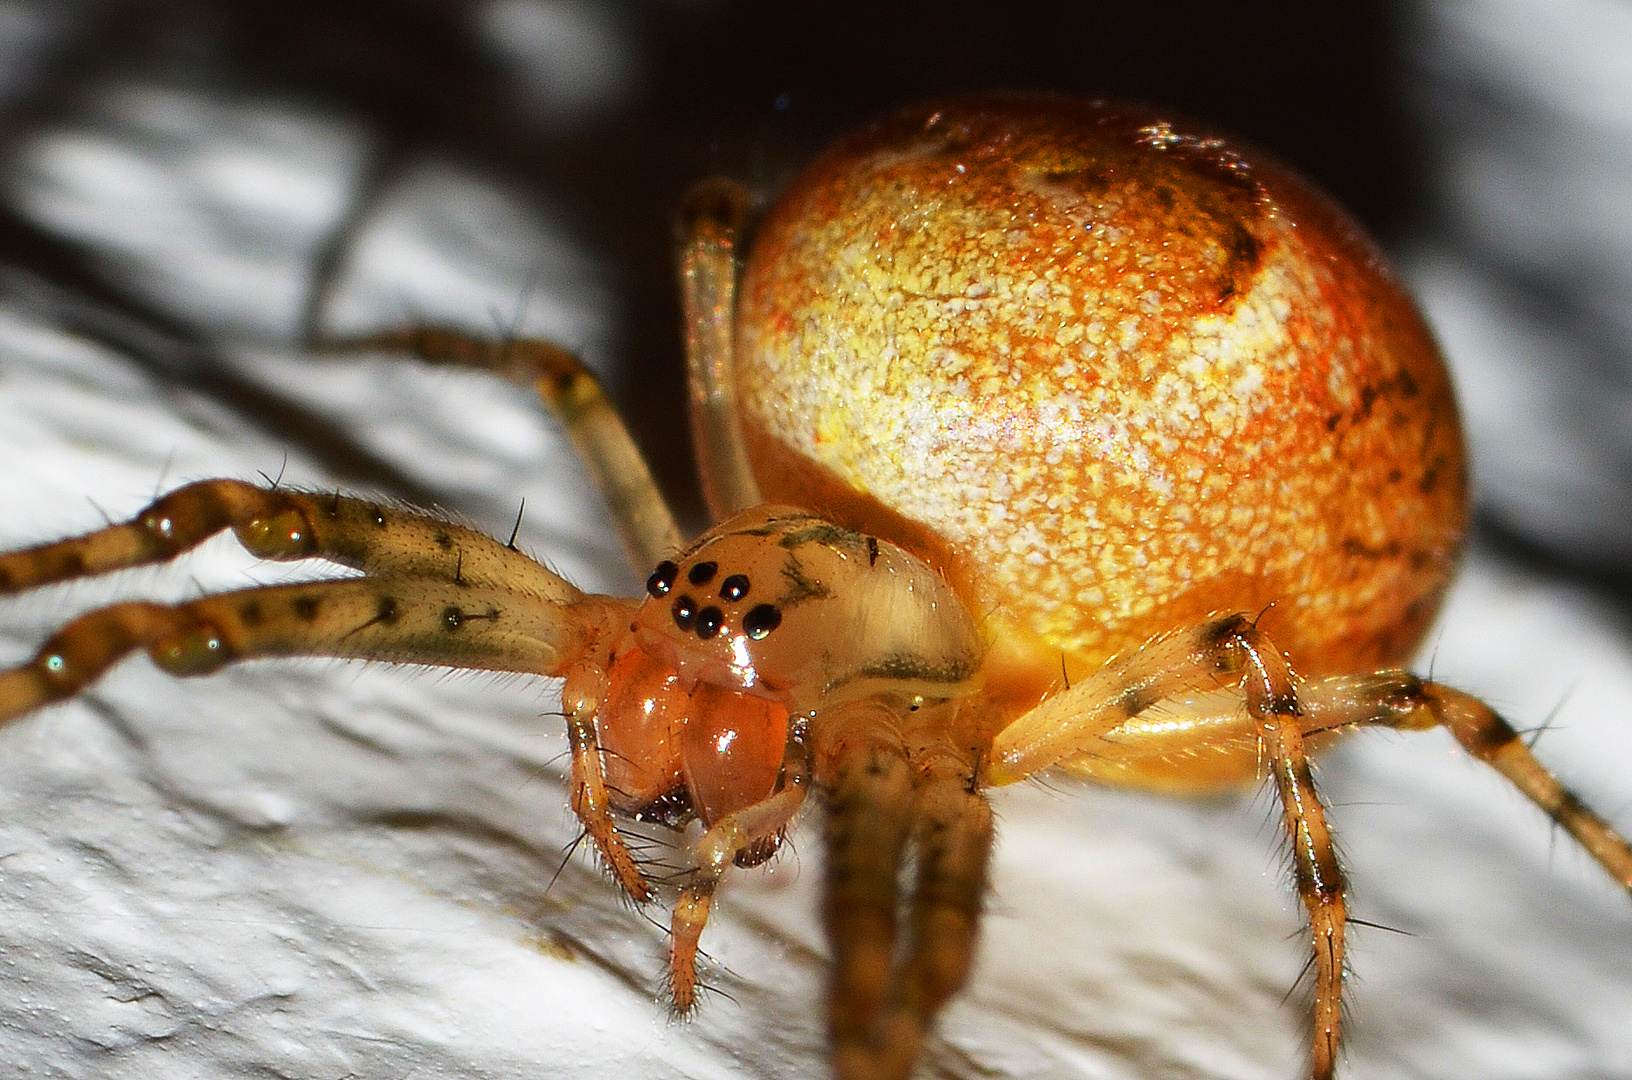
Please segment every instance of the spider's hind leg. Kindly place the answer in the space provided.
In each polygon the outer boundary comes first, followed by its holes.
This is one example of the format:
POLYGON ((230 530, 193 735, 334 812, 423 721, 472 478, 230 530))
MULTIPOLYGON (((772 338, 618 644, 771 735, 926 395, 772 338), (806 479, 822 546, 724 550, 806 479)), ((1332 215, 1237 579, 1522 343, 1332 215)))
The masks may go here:
POLYGON ((1414 731, 1443 725, 1470 754, 1498 771, 1579 843, 1622 886, 1632 892, 1632 845, 1540 763, 1518 731, 1484 702, 1468 694, 1402 671, 1386 671, 1368 675, 1332 678, 1313 683, 1307 688, 1305 728, 1310 731, 1354 725, 1376 725, 1414 731))
POLYGON ((1242 614, 1217 616, 1153 639, 1137 649, 1112 659, 1088 677, 1051 696, 997 734, 986 778, 993 783, 1010 783, 1054 765, 1121 782, 1191 770, 1198 784, 1250 778, 1255 767, 1267 766, 1281 804, 1283 825, 1290 842, 1294 878, 1313 938, 1312 1078, 1326 1080, 1333 1075, 1341 1032, 1346 922, 1345 886, 1332 834, 1309 767, 1306 734, 1311 734, 1301 691, 1284 655, 1242 614), (1227 704, 1208 697, 1202 711, 1191 711, 1185 695, 1198 691, 1211 695, 1224 690, 1227 704))

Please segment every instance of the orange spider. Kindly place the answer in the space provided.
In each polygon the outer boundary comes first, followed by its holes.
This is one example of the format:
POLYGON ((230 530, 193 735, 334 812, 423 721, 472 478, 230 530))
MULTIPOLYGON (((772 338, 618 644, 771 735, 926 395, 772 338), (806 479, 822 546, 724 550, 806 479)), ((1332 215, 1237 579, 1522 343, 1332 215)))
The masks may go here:
POLYGON ((1371 247, 1333 206, 1277 165, 1137 110, 1044 97, 987 97, 906 111, 843 142, 803 176, 766 217, 739 278, 745 199, 729 184, 704 185, 686 208, 682 248, 694 430, 715 526, 688 544, 593 379, 559 347, 423 331, 333 344, 399 348, 532 381, 561 418, 609 499, 632 558, 652 571, 641 601, 587 594, 508 545, 435 517, 351 498, 209 479, 171 492, 126 524, 0 557, 0 590, 11 591, 171 558, 224 528, 264 559, 325 559, 364 571, 361 578, 247 589, 173 605, 125 602, 75 618, 22 666, 0 674, 0 719, 73 696, 136 648, 174 675, 202 674, 244 657, 318 654, 560 676, 572 754, 572 807, 620 887, 639 902, 655 891, 618 829, 619 814, 703 825, 673 908, 669 987, 679 1012, 694 1006, 696 955, 716 885, 729 868, 768 860, 812 791, 825 809, 825 924, 833 955, 827 1018, 836 1075, 851 1080, 909 1077, 936 1012, 969 976, 993 832, 984 790, 1051 770, 1182 794, 1273 777, 1314 942, 1311 1077, 1332 1076, 1339 1046, 1346 913, 1343 877, 1308 766, 1308 753, 1351 727, 1446 728, 1473 754, 1497 768, 1630 888, 1632 849, 1539 765, 1512 729, 1479 700, 1397 669, 1422 639, 1455 567, 1467 518, 1463 448, 1450 384, 1424 324, 1371 247))

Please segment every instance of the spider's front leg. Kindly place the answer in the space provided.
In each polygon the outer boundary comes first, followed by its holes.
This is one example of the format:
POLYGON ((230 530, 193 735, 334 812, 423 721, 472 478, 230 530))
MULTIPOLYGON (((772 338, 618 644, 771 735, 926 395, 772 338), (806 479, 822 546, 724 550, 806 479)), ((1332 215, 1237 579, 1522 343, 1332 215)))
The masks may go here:
POLYGON ((387 577, 252 588, 172 605, 135 600, 95 610, 72 620, 44 644, 26 664, 0 673, 0 720, 9 720, 80 693, 126 655, 143 649, 161 669, 178 676, 209 674, 233 661, 263 657, 312 656, 378 660, 519 673, 560 674, 601 631, 602 613, 585 606, 588 619, 560 604, 511 590, 475 587, 450 592, 444 584, 424 579, 387 577))
MULTIPOLYGON (((298 655, 377 660, 566 677, 575 686, 600 677, 628 624, 632 606, 623 600, 587 595, 521 552, 473 530, 427 515, 355 498, 263 488, 236 480, 218 479, 187 485, 157 500, 129 521, 77 537, 0 555, 0 593, 168 560, 228 527, 251 554, 274 560, 320 559, 362 570, 365 578, 247 589, 172 605, 133 600, 89 612, 66 624, 23 665, 0 673, 0 720, 10 719, 79 693, 132 651, 145 650, 160 667, 175 675, 205 674, 240 659, 298 655)), ((591 721, 580 710, 568 716, 573 748, 573 805, 622 887, 639 901, 651 895, 631 855, 611 824, 591 721)))
POLYGON ((255 588, 173 605, 133 601, 90 612, 68 623, 24 665, 0 674, 0 717, 10 718, 79 693, 130 652, 144 648, 160 666, 177 675, 204 674, 235 660, 264 656, 323 655, 545 674, 562 674, 624 618, 615 602, 588 596, 521 553, 477 532, 438 519, 359 499, 283 491, 226 479, 198 482, 163 496, 129 521, 84 535, 0 556, 0 591, 8 592, 169 559, 229 527, 246 549, 260 557, 279 560, 322 559, 365 571, 362 579, 255 588))
POLYGON ((0 594, 167 561, 229 527, 246 550, 260 558, 282 561, 319 559, 356 569, 373 576, 417 577, 459 585, 490 586, 528 594, 561 604, 582 598, 581 591, 519 551, 471 529, 428 515, 353 497, 292 491, 223 478, 195 482, 162 496, 128 521, 66 539, 0 555, 0 594))

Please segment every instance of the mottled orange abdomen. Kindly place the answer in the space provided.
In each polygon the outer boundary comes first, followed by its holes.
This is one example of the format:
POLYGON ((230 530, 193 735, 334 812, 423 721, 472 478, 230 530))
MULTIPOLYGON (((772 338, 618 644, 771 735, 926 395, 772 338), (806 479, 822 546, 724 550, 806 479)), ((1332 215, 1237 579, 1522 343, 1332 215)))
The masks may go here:
POLYGON ((1456 563, 1467 514, 1462 438, 1449 379, 1423 321, 1369 243, 1340 211, 1279 165, 1135 111, 1060 99, 991 97, 905 111, 831 150, 775 206, 757 236, 740 291, 736 365, 754 468, 768 500, 793 502, 894 539, 943 565, 984 619, 997 656, 993 671, 1028 696, 1059 677, 1062 651, 1072 677, 1151 636, 1224 609, 1259 613, 1276 641, 1307 674, 1371 670, 1403 662, 1426 630, 1456 563))

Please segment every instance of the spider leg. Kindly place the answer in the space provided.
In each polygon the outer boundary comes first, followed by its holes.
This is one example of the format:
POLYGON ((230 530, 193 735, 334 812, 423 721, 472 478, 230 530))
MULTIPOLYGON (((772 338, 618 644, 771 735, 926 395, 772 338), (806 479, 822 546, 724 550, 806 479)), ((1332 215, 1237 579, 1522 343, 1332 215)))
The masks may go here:
POLYGON ((874 1077, 880 1053, 874 1029, 890 985, 897 932, 898 881, 912 827, 913 775, 894 714, 879 703, 857 703, 836 714, 820 715, 816 729, 817 776, 826 796, 825 842, 827 857, 823 903, 824 931, 833 954, 828 993, 828 1023, 836 1076, 849 1080, 874 1077))
POLYGON ((174 605, 138 601, 121 603, 87 613, 69 622, 25 664, 0 674, 0 720, 6 720, 79 693, 125 656, 141 648, 165 671, 180 676, 206 674, 239 659, 298 655, 381 660, 472 669, 560 675, 576 663, 605 624, 617 619, 614 601, 565 603, 503 589, 471 586, 452 594, 444 583, 424 578, 380 577, 264 587, 213 595, 174 605))
POLYGON ((1311 1077, 1326 1080, 1334 1075, 1341 1028, 1346 915, 1345 882, 1326 814, 1312 777, 1301 727, 1301 709, 1289 664, 1263 633, 1239 615, 1218 621, 1209 628, 1213 642, 1212 664, 1220 672, 1244 668, 1243 686, 1250 716, 1255 720, 1283 811, 1283 823, 1291 842, 1295 882, 1308 916, 1313 940, 1315 980, 1311 1077))
POLYGON ((805 801, 810 775, 810 751, 803 723, 791 724, 778 789, 767 799, 726 815, 706 830, 693 847, 697 866, 678 897, 671 920, 670 987, 673 1006, 682 1015, 689 1012, 695 1003, 697 981, 695 967, 699 941, 708 917, 715 888, 727 869, 758 845, 781 835, 805 801))
POLYGON ((860 701, 815 718, 818 778, 827 800, 827 862, 823 913, 827 938, 834 955, 829 992, 829 1027, 837 1076, 843 1080, 907 1080, 931 1023, 945 1001, 965 982, 973 956, 993 831, 990 807, 979 790, 972 755, 950 737, 945 711, 958 708, 954 702, 900 715, 879 702, 860 701), (908 921, 905 948, 898 948, 901 870, 910 852, 916 871, 911 893, 905 900, 908 921))
POLYGON ((1443 725, 1470 754, 1495 768, 1582 845, 1624 887, 1632 892, 1632 845, 1539 763, 1519 734, 1487 705, 1470 695, 1399 670, 1300 681, 1292 677, 1283 658, 1245 618, 1236 614, 1160 636, 1046 699, 997 735, 985 779, 992 784, 1010 783, 1052 766, 1106 781, 1195 791, 1246 779, 1267 759, 1276 784, 1292 845, 1298 886, 1316 938, 1316 1077, 1331 1068, 1337 1038, 1343 941, 1343 882, 1307 765, 1308 749, 1359 725, 1418 731, 1443 725), (1220 675, 1240 685, 1223 686, 1220 675))
POLYGON ((315 347, 328 352, 383 350, 407 353, 430 363, 487 370, 533 389, 561 421, 581 460, 608 502, 614 522, 632 564, 643 573, 682 546, 682 538, 674 518, 643 457, 596 377, 568 350, 551 342, 525 339, 488 339, 448 327, 426 327, 360 336, 319 340, 315 347))
POLYGON ((652 893, 633 854, 616 828, 595 721, 598 696, 588 696, 574 685, 584 676, 604 680, 603 670, 581 665, 577 672, 570 673, 563 693, 571 755, 571 808, 595 846, 607 868, 626 893, 639 904, 651 900, 652 893))
POLYGON ((1572 837, 1622 886, 1632 892, 1632 845, 1537 760, 1520 734, 1485 703, 1470 695, 1401 671, 1387 671, 1365 676, 1332 678, 1311 683, 1303 695, 1306 705, 1305 729, 1312 731, 1355 725, 1378 725, 1413 731, 1444 726, 1470 754, 1498 771, 1572 837))
POLYGON ((916 866, 914 889, 909 903, 911 936, 890 997, 878 1026, 880 1050, 877 1063, 865 1076, 908 1078, 931 1022, 944 1004, 966 981, 974 955, 993 834, 991 807, 976 785, 976 769, 944 736, 926 745, 913 744, 908 758, 913 771, 913 829, 911 842, 916 866))
POLYGON ((733 339, 736 305, 737 252, 747 212, 748 195, 739 185, 721 178, 702 182, 690 192, 681 213, 679 261, 691 403, 692 429, 706 500, 718 520, 765 501, 750 466, 739 418, 733 339))
POLYGON ((357 498, 267 488, 232 479, 211 479, 187 485, 159 498, 127 522, 68 539, 0 555, 0 594, 126 568, 167 561, 229 527, 246 550, 261 558, 283 561, 316 558, 372 573, 426 578, 463 585, 495 586, 561 603, 579 599, 583 593, 527 556, 476 531, 427 515, 357 498))
POLYGON ((1171 775, 1169 787, 1204 787, 1247 777, 1267 763, 1282 809, 1283 824, 1290 841, 1296 887, 1308 916, 1314 946, 1313 1079, 1332 1077, 1340 1035, 1346 914, 1345 884, 1326 817, 1309 769, 1301 691, 1285 658, 1244 615, 1230 614, 1160 636, 1134 651, 1112 659, 1091 676, 1054 695, 1004 729, 995 740, 986 779, 1005 784, 1054 765, 1115 781, 1142 781, 1153 762, 1156 776, 1171 775), (1218 694, 1224 682, 1233 684, 1228 695, 1218 694))
MULTIPOLYGON (((529 557, 483 534, 431 516, 354 498, 262 488, 236 480, 216 479, 188 485, 160 498, 130 521, 77 537, 0 556, 0 591, 11 591, 169 559, 229 527, 248 551, 265 559, 317 558, 362 570, 368 578, 229 592, 175 605, 130 602, 87 613, 67 624, 24 665, 0 675, 0 721, 81 692, 123 656, 142 648, 164 669, 178 675, 203 674, 235 659, 287 655, 315 655, 566 676, 568 688, 596 680, 628 624, 631 605, 609 598, 588 596, 529 557)), ((573 805, 620 884, 639 901, 650 897, 637 865, 612 825, 594 739, 592 709, 568 712, 573 754, 573 805)))

